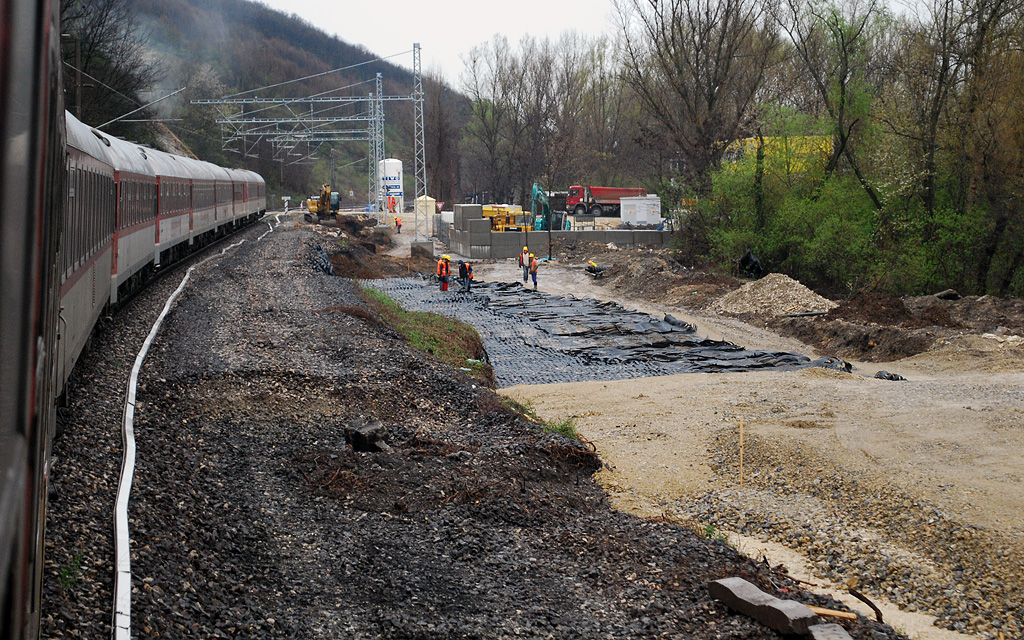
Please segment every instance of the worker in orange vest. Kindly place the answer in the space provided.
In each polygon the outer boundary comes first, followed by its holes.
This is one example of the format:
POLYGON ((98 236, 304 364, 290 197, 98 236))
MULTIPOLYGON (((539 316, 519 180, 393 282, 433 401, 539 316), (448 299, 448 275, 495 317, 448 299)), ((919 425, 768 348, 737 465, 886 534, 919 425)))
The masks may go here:
POLYGON ((396 228, 396 233, 401 233, 402 222, 400 218, 396 216, 394 219, 394 221, 396 228))
POLYGON ((531 255, 528 250, 528 246, 524 246, 522 251, 519 255, 519 265, 523 270, 523 282, 526 283, 529 277, 529 260, 531 255))
POLYGON ((440 291, 447 291, 449 282, 450 272, 450 256, 446 255, 443 255, 437 265, 437 272, 440 282, 440 291))
POLYGON ((536 292, 537 288, 537 279, 538 263, 533 253, 529 253, 529 272, 532 276, 533 284, 533 288, 536 292))

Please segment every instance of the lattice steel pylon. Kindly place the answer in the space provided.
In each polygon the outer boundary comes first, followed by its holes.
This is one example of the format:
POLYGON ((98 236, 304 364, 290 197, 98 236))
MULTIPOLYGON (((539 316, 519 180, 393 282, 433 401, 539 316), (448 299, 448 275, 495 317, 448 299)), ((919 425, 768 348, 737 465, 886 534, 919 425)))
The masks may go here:
POLYGON ((412 97, 414 112, 414 162, 415 184, 414 212, 415 216, 415 240, 419 241, 429 236, 429 217, 434 212, 425 210, 427 201, 419 199, 426 195, 427 190, 424 133, 424 95, 421 74, 421 52, 419 43, 414 43, 413 56, 414 87, 412 97), (423 224, 421 233, 421 207, 423 211, 423 224))
MULTIPOLYGON (((202 99, 189 101, 194 105, 208 105, 216 107, 221 117, 214 120, 222 127, 223 148, 230 151, 232 145, 240 144, 242 153, 254 155, 260 142, 270 142, 273 159, 284 164, 311 163, 322 145, 339 142, 368 141, 368 179, 367 209, 372 208, 379 224, 384 220, 384 192, 382 188, 382 165, 385 158, 384 103, 394 101, 413 101, 414 110, 414 165, 416 198, 426 195, 426 172, 424 134, 424 95, 421 77, 420 43, 414 43, 414 90, 412 95, 383 95, 382 73, 375 74, 376 91, 363 97, 328 95, 335 92, 375 81, 367 80, 304 97, 240 97, 248 94, 342 71, 364 63, 323 72, 212 100, 202 99), (366 103, 367 107, 363 113, 343 115, 332 112, 335 108, 366 103), (349 128, 349 123, 366 123, 365 128, 349 128), (294 156, 300 160, 289 161, 294 156)), ((423 237, 430 219, 417 217, 415 236, 423 237)))
POLYGON ((374 194, 374 209, 379 224, 383 219, 383 197, 381 164, 385 158, 384 122, 385 120, 382 81, 382 74, 376 73, 376 96, 374 102, 374 111, 375 117, 373 122, 374 134, 374 162, 373 173, 375 177, 374 194))

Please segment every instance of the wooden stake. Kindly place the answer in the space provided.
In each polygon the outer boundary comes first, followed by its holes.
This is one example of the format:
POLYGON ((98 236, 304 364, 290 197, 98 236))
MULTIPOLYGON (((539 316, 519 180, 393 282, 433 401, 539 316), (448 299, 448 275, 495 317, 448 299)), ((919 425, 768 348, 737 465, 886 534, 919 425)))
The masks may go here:
POLYGON ((744 422, 742 417, 740 417, 739 430, 739 454, 740 476, 740 488, 744 487, 743 486, 743 452, 744 454, 743 432, 744 422))
POLYGON ((857 620, 858 616, 854 613, 847 612, 824 608, 813 606, 808 607, 816 614, 820 616, 832 617, 853 620, 857 620))

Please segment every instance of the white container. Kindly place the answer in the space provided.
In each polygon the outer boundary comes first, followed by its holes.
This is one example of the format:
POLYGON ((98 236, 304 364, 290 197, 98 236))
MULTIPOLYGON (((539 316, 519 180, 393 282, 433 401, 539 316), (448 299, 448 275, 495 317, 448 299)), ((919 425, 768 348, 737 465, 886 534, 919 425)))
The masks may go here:
POLYGON ((380 162, 378 170, 381 182, 379 186, 382 203, 385 211, 391 212, 393 203, 394 212, 399 213, 404 211, 403 168, 402 161, 395 159, 385 159, 380 162), (393 201, 389 200, 394 197, 393 201))
POLYGON ((624 197, 620 199, 621 222, 637 225, 658 224, 662 223, 660 197, 652 195, 635 197, 624 197))

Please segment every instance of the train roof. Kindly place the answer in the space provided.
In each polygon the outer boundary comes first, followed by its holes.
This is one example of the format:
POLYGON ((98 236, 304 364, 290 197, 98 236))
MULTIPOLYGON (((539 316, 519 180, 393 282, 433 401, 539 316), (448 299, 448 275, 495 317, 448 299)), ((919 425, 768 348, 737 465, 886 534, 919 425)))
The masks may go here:
POLYGON ((178 157, 188 168, 191 177, 195 180, 223 181, 231 179, 228 170, 212 163, 191 158, 183 157, 178 157))
POLYGON ((150 162, 150 155, 154 150, 99 132, 109 143, 108 154, 116 171, 123 172, 129 172, 145 176, 155 177, 156 173, 150 162))
POLYGON ((187 179, 193 177, 189 165, 184 162, 184 157, 152 149, 146 149, 146 153, 150 164, 157 176, 187 179))
POLYGON ((71 112, 65 112, 69 145, 107 163, 120 172, 130 172, 147 176, 165 176, 198 180, 252 182, 264 183, 263 177, 253 171, 242 169, 228 169, 212 163, 161 151, 126 141, 99 131, 81 122, 71 112))
POLYGON ((112 164, 112 160, 109 156, 107 145, 102 142, 102 137, 94 134, 91 128, 83 123, 70 113, 66 111, 67 137, 68 145, 108 164, 112 164))

